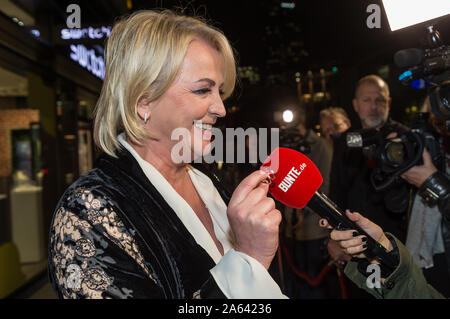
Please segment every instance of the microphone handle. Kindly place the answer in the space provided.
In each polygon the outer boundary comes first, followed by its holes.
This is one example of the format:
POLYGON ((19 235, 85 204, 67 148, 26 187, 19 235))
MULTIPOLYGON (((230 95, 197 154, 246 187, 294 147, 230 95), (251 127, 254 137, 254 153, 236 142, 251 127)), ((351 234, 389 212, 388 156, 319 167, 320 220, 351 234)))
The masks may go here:
POLYGON ((317 191, 306 205, 323 218, 327 219, 328 223, 337 230, 348 230, 352 229, 357 231, 359 234, 367 237, 367 248, 364 254, 370 258, 376 258, 384 265, 392 269, 392 270, 396 268, 397 263, 393 256, 389 255, 385 247, 380 244, 363 230, 355 223, 349 219, 341 209, 325 195, 321 192, 317 191))

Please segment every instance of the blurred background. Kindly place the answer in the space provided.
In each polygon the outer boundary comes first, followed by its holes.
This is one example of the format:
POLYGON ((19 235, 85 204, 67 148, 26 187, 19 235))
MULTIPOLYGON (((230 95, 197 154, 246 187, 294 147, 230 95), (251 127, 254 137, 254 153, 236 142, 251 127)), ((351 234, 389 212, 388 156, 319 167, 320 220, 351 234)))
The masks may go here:
MULTIPOLYGON (((190 15, 201 15, 224 32, 234 47, 238 60, 239 83, 235 94, 225 102, 228 115, 219 122, 219 127, 281 127, 280 112, 302 106, 307 110, 307 127, 319 133, 318 114, 324 107, 337 106, 345 108, 353 123, 359 122, 352 105, 355 83, 366 74, 378 74, 389 84, 393 101, 391 117, 405 124, 422 105, 426 92, 405 87, 397 80, 402 71, 393 62, 394 53, 402 49, 420 46, 426 27, 419 25, 392 32, 382 9, 380 28, 369 28, 367 7, 371 4, 383 5, 377 0, 316 0, 312 1, 246 0, 186 0, 104 0, 86 1, 64 0, 0 0, 0 298, 55 298, 46 280, 48 230, 57 201, 67 187, 82 174, 92 168, 98 154, 92 140, 92 113, 101 89, 104 72, 103 48, 112 26, 118 17, 142 9, 168 8, 190 15), (81 29, 68 29, 66 23, 71 11, 67 12, 69 4, 78 4, 81 10, 81 29)), ((450 19, 446 15, 435 24, 445 44, 450 42, 450 19)), ((230 188, 239 181, 239 177, 223 170, 230 188)))

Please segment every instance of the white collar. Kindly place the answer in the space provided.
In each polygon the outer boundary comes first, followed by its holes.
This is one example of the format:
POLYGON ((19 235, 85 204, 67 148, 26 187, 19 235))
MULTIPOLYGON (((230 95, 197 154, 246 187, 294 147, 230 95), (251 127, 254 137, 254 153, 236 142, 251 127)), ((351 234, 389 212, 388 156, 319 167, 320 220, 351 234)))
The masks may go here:
MULTIPOLYGON (((190 206, 175 190, 159 171, 152 165, 143 159, 126 140, 126 135, 122 132, 118 137, 119 142, 133 155, 149 180, 172 208, 199 245, 206 250, 211 257, 217 264, 222 257, 216 245, 206 229, 190 206)), ((221 242, 225 253, 233 247, 231 230, 226 213, 226 206, 220 195, 210 179, 203 173, 189 165, 188 170, 189 175, 199 195, 205 204, 211 215, 214 226, 214 231, 218 240, 221 242)))

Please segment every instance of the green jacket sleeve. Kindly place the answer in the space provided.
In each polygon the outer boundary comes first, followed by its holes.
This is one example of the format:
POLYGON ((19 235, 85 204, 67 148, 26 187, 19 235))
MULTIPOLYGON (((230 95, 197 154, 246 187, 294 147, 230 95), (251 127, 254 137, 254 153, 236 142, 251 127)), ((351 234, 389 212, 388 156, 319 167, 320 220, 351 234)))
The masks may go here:
POLYGON ((399 264, 380 288, 368 288, 373 285, 367 285, 367 278, 372 272, 369 271, 366 277, 359 272, 357 267, 358 263, 354 261, 350 261, 345 268, 344 272, 359 288, 363 289, 377 298, 382 299, 439 299, 444 298, 442 295, 426 282, 421 270, 414 262, 406 247, 396 238, 393 235, 389 234, 396 242, 399 252, 399 264))

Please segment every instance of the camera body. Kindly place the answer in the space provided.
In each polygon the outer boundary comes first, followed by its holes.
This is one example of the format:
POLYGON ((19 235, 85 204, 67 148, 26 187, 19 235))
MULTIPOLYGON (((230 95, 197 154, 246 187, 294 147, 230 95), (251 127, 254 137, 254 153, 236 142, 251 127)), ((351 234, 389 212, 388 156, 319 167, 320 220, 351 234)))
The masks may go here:
POLYGON ((435 116, 439 118, 446 119, 446 130, 450 131, 450 46, 443 44, 438 31, 432 26, 427 26, 427 38, 428 48, 422 49, 415 48, 398 51, 394 57, 396 65, 402 68, 409 68, 398 79, 405 85, 410 85, 415 86, 413 81, 422 80, 426 83, 432 111, 435 116))
POLYGON ((370 177, 372 184, 376 191, 381 191, 386 189, 394 183, 403 183, 403 181, 399 176, 414 166, 423 164, 422 155, 425 147, 430 154, 434 164, 439 170, 443 170, 445 164, 438 139, 428 123, 429 113, 416 113, 413 120, 410 130, 400 130, 398 125, 386 124, 380 130, 372 129, 365 129, 355 132, 346 133, 347 147, 358 147, 363 148, 364 155, 373 162, 373 169, 370 177))
POLYGON ((279 143, 280 147, 289 148, 300 152, 305 155, 311 154, 311 146, 306 140, 305 136, 302 136, 296 128, 288 128, 280 131, 280 139, 279 143))

